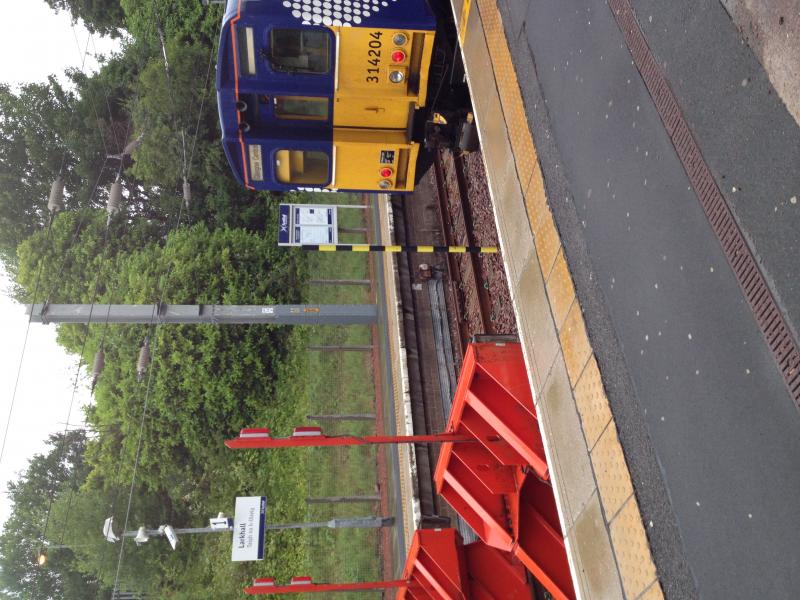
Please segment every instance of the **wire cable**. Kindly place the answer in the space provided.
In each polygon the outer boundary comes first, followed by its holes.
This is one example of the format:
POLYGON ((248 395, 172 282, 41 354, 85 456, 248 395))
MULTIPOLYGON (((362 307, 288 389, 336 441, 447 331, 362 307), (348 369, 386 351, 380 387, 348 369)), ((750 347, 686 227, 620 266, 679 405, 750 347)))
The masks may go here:
MULTIPOLYGON (((44 266, 44 259, 40 263, 35 282, 34 288, 34 292, 31 298, 30 311, 25 333, 13 390, 6 421, 2 442, 0 445, 0 465, 3 459, 11 422, 13 410, 17 396, 20 378, 29 336, 30 328, 32 322, 35 300, 38 293, 42 271, 44 266)), ((51 215, 46 232, 46 242, 50 240, 53 219, 51 215)))
MULTIPOLYGON (((86 332, 84 336, 78 357, 78 362, 68 409, 65 428, 62 435, 61 448, 58 464, 62 464, 66 453, 67 440, 67 436, 69 429, 69 421, 71 417, 78 388, 83 362, 83 357, 90 334, 90 326, 87 324, 86 332)), ((49 501, 42 533, 42 539, 39 552, 41 554, 47 535, 53 505, 55 498, 55 489, 53 489, 50 495, 49 501)), ((100 280, 100 272, 96 278, 89 311, 89 322, 91 322, 91 317, 97 297, 100 280)), ((107 247, 110 227, 106 227, 101 252, 104 252, 107 247)), ((61 538, 63 542, 63 530, 61 538)))
MULTIPOLYGON (((104 94, 110 125, 111 132, 114 139, 115 147, 122 151, 122 148, 119 143, 114 126, 113 112, 112 112, 107 88, 104 88, 104 94)), ((91 32, 89 34, 93 50, 93 56, 99 65, 97 49, 94 36, 91 32)))
MULTIPOLYGON (((99 127, 98 128, 105 155, 108 155, 108 148, 101 128, 99 127)), ((99 125, 100 119, 94 102, 90 94, 90 104, 96 120, 99 125)), ((81 53, 81 49, 74 23, 72 23, 72 30, 76 45, 79 53, 81 53)), ((88 55, 88 50, 91 34, 87 38, 85 49, 83 50, 84 60, 85 65, 85 56, 88 55)), ((85 76, 83 69, 81 73, 85 76)))
MULTIPOLYGON (((160 20, 155 11, 154 5, 154 15, 159 39, 164 60, 164 65, 167 83, 168 92, 173 111, 173 126, 178 130, 178 121, 175 113, 176 105, 172 83, 171 74, 167 54, 166 43, 164 33, 161 27, 160 20)), ((181 127, 179 131, 181 139, 182 157, 182 174, 185 179, 188 176, 187 171, 187 160, 186 137, 185 127, 181 127)))
POLYGON ((213 44, 209 53, 209 57, 201 101, 195 128, 195 132, 193 138, 188 160, 187 172, 186 176, 188 179, 188 174, 191 168, 195 149, 205 102, 208 90, 208 86, 213 58, 215 54, 215 48, 213 44))
MULTIPOLYGON (((89 336, 89 326, 87 323, 87 329, 79 359, 75 382, 73 389, 73 397, 70 403, 70 407, 65 425, 65 435, 69 426, 69 419, 72 409, 72 404, 76 391, 85 346, 89 336)), ((60 543, 63 543, 70 514, 74 489, 70 488, 67 506, 60 536, 60 543)), ((109 324, 111 306, 109 301, 106 313, 98 352, 103 351, 104 346, 109 324)), ((89 315, 89 323, 91 323, 91 319, 98 292, 100 273, 96 279, 89 315)), ((112 223, 108 221, 105 232, 102 249, 104 252, 107 247, 109 233, 112 223)), ((44 528, 43 539, 46 539, 47 524, 49 520, 52 503, 51 499, 44 528)), ((128 139, 132 119, 130 117, 127 121, 124 142, 128 139)), ((88 423, 88 414, 84 419, 82 428, 86 431, 88 423)), ((117 179, 119 179, 122 167, 122 161, 120 161, 120 166, 117 175, 117 179)), ((118 266, 119 262, 119 256, 116 257, 115 265, 118 266)), ((116 500, 116 498, 112 504, 112 511, 116 500)))
MULTIPOLYGON (((22 368, 27 345, 36 297, 38 293, 41 275, 44 265, 44 261, 42 261, 39 266, 34 286, 34 292, 31 298, 31 307, 25 333, 16 376, 2 441, 0 445, 0 465, 3 459, 12 417, 14 407, 17 395, 22 368)), ((68 149, 65 146, 62 157, 57 177, 61 176, 65 167, 68 153, 68 149)), ((50 240, 54 215, 51 214, 47 224, 46 237, 46 242, 50 240)), ((81 56, 81 64, 80 69, 82 73, 85 68, 86 52, 84 51, 81 56)), ((76 32, 73 24, 72 28, 78 48, 80 54, 80 45, 78 41, 76 32)), ((72 111, 70 117, 70 127, 74 120, 76 111, 72 111)), ((86 47, 88 50, 88 38, 86 47)))
MULTIPOLYGON (((152 384, 155 369, 154 362, 157 355, 158 343, 158 336, 152 335, 153 343, 151 351, 151 360, 148 372, 146 387, 134 461, 123 527, 123 531, 127 530, 133 499, 136 477, 141 456, 141 452, 152 384)), ((159 299, 153 308, 148 329, 148 335, 155 332, 155 320, 157 309, 163 302, 166 288, 174 265, 174 261, 169 264, 166 276, 161 280, 162 286, 158 295, 159 299)), ((120 541, 120 547, 112 595, 112 600, 117 591, 124 555, 125 539, 124 535, 120 541)), ((183 211, 183 203, 181 203, 176 221, 175 228, 179 227, 183 211)))

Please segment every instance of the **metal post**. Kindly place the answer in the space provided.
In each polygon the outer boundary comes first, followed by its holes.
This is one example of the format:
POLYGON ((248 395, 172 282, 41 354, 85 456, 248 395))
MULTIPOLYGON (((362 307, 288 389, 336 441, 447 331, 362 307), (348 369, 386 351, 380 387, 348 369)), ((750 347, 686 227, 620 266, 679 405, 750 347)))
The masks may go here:
POLYGON ((354 305, 205 305, 184 305, 158 304, 148 305, 100 304, 35 304, 27 309, 32 322, 51 323, 89 323, 94 322, 125 323, 194 324, 207 323, 220 325, 225 324, 319 325, 370 325, 377 322, 377 306, 372 304, 354 305))
POLYGON ((349 503, 371 503, 378 502, 381 500, 380 496, 374 495, 369 496, 338 496, 316 497, 307 497, 305 501, 309 504, 326 504, 349 503))
POLYGON ((357 286, 369 287, 372 282, 368 279, 309 279, 309 284, 317 285, 334 286, 338 285, 357 286))
POLYGON ((373 347, 370 345, 314 345, 308 346, 308 350, 312 351, 331 352, 339 351, 362 352, 367 352, 371 351, 373 347))
POLYGON ((366 413, 359 413, 355 414, 320 415, 306 415, 307 420, 322 421, 366 421, 370 422, 375 420, 376 416, 374 414, 366 413))
MULTIPOLYGON (((200 534, 221 533, 232 531, 232 528, 224 529, 205 527, 199 528, 174 528, 175 534, 186 535, 200 534)), ((146 534, 151 537, 164 537, 165 535, 164 531, 157 529, 144 529, 146 534)), ((122 533, 122 537, 135 538, 139 533, 138 529, 133 531, 126 531, 122 533)))
MULTIPOLYGON (((377 528, 392 527, 395 522, 394 517, 371 516, 373 517, 344 518, 332 519, 327 521, 315 522, 306 522, 275 524, 267 524, 264 528, 268 531, 278 531, 300 529, 320 529, 325 528, 332 529, 355 528, 377 528)), ((173 528, 175 535, 188 535, 228 533, 233 531, 233 527, 223 528, 200 527, 196 528, 173 528)), ((144 533, 150 537, 165 537, 165 532, 161 529, 145 529, 144 533)), ((124 531, 121 537, 134 538, 140 534, 139 530, 124 531)))
POLYGON ((242 430, 240 437, 224 441, 227 447, 233 449, 259 449, 351 446, 381 444, 476 442, 480 440, 471 435, 451 433, 443 433, 431 435, 393 436, 354 436, 296 435, 286 438, 271 438, 269 434, 263 435, 248 433, 256 430, 242 430))
POLYGON ((351 583, 343 584, 315 584, 306 579, 301 582, 294 581, 290 585, 276 586, 273 579, 256 579, 253 584, 244 589, 245 594, 252 595, 291 594, 360 591, 407 588, 408 584, 405 580, 351 583))
POLYGON ((312 529, 327 528, 332 529, 355 528, 377 528, 392 527, 395 521, 394 517, 377 517, 349 518, 333 519, 321 522, 291 523, 284 524, 266 525, 266 530, 312 529))

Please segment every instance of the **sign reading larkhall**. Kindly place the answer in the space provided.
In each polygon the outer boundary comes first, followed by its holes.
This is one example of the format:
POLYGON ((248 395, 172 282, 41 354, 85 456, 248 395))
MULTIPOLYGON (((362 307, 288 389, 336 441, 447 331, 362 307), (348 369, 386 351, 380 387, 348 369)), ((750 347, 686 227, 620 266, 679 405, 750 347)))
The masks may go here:
POLYGON ((237 497, 235 507, 235 516, 233 520, 233 535, 231 561, 258 561, 264 559, 264 541, 266 521, 266 496, 258 497, 237 497))

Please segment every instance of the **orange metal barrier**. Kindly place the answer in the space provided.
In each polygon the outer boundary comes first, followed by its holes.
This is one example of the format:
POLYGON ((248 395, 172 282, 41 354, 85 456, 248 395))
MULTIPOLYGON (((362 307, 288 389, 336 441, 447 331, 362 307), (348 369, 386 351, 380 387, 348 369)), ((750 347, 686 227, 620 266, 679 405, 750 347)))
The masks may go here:
POLYGON ((512 555, 478 542, 463 546, 459 533, 453 529, 437 530, 418 530, 414 536, 403 576, 409 581, 408 587, 398 591, 397 600, 532 600, 533 595, 524 568, 512 555))
MULTIPOLYGON (((400 589, 398 598, 469 599, 472 588, 478 590, 475 597, 502 600, 528 597, 523 592, 511 575, 518 567, 511 557, 518 559, 557 600, 573 600, 575 595, 547 463, 520 345, 516 343, 483 342, 470 344, 467 349, 447 429, 443 433, 421 436, 325 436, 320 427, 297 427, 290 438, 273 438, 268 429, 243 429, 237 439, 225 441, 229 448, 277 448, 409 443, 443 443, 434 478, 437 490, 475 531, 485 544, 463 548, 460 540, 444 542, 427 531, 418 532, 407 567, 412 569, 403 581, 382 583, 400 589), (476 556, 487 557, 490 550, 497 564, 511 569, 501 582, 493 582, 494 571, 486 570, 476 556), (466 556, 454 558, 449 550, 451 546, 466 556), (480 586, 467 582, 465 569, 480 586)), ((289 586, 276 586, 272 580, 259 580, 247 590, 247 594, 268 594, 286 590, 312 592, 327 592, 345 589, 338 584, 314 584, 304 579, 289 586)))
POLYGON ((446 433, 473 436, 478 443, 443 443, 435 474, 436 489, 488 545, 516 556, 547 590, 558 600, 572 600, 575 596, 542 441, 520 345, 515 343, 473 343, 468 346, 446 433))
POLYGON ((401 580, 392 581, 327 584, 314 583, 310 577, 294 577, 288 585, 276 585, 273 579, 257 579, 243 591, 248 595, 264 595, 310 593, 323 593, 385 589, 398 589, 396 600, 532 600, 533 596, 524 567, 510 554, 491 547, 479 541, 464 547, 459 533, 453 529, 420 530, 415 533, 401 580))

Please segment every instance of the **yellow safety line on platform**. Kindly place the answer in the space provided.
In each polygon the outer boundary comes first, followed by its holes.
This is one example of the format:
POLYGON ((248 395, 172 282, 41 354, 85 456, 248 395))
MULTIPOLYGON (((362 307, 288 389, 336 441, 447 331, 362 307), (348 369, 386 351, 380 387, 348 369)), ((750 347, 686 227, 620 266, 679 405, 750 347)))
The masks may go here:
POLYGON ((458 38, 459 44, 463 45, 465 41, 467 24, 469 17, 471 6, 472 0, 464 0, 460 17, 459 24, 458 38))
MULTIPOLYGON (((560 343, 576 403, 587 442, 591 460, 624 591, 628 598, 636 598, 646 590, 648 600, 663 598, 638 504, 634 494, 631 476, 616 431, 616 427, 605 392, 570 274, 563 263, 564 255, 557 229, 550 210, 532 134, 530 130, 517 76, 505 35, 501 17, 495 0, 477 0, 479 17, 483 28, 517 172, 550 304, 555 308, 560 343)), ((464 0, 459 27, 459 39, 463 45, 470 8, 470 0, 464 0)))

